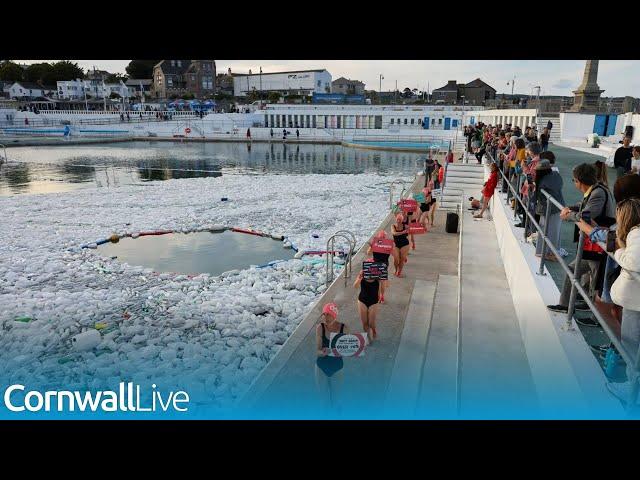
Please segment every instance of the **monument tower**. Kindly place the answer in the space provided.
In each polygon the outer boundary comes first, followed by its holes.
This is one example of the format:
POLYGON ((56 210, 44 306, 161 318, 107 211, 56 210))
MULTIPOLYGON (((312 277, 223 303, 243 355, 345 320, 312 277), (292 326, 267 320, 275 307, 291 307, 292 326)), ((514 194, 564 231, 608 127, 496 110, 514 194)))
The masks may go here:
POLYGON ((587 60, 586 63, 582 82, 578 88, 574 92, 574 105, 568 110, 571 112, 594 112, 598 110, 599 106, 599 101, 601 94, 605 90, 601 90, 597 84, 598 60, 587 60))

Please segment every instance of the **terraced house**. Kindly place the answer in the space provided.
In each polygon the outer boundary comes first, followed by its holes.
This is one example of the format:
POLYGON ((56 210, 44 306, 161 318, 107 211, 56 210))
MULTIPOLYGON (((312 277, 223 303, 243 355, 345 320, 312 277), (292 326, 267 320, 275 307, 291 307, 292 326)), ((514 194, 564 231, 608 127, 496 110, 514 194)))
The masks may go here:
POLYGON ((215 94, 215 60, 161 60, 154 68, 153 73, 152 96, 158 99, 165 99, 178 97, 188 94, 192 94, 197 98, 215 94))

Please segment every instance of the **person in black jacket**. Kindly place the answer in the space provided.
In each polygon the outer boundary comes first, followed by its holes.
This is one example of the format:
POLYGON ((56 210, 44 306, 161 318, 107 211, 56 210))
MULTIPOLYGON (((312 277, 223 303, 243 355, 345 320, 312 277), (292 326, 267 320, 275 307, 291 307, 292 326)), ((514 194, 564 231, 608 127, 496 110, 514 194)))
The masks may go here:
POLYGON ((626 136, 623 138, 623 142, 622 146, 617 149, 614 156, 614 166, 617 172, 617 177, 619 178, 629 172, 631 169, 632 147, 630 145, 631 141, 631 137, 626 136))

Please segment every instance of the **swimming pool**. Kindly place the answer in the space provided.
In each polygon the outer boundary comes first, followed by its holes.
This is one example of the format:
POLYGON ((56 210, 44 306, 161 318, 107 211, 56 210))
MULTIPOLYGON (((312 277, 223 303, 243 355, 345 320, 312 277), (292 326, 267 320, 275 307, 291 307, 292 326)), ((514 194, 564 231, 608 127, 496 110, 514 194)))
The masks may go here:
POLYGON ((449 146, 449 142, 443 142, 397 141, 377 141, 355 140, 343 142, 343 145, 353 147, 371 148, 389 150, 414 151, 428 151, 431 149, 447 149, 449 146))

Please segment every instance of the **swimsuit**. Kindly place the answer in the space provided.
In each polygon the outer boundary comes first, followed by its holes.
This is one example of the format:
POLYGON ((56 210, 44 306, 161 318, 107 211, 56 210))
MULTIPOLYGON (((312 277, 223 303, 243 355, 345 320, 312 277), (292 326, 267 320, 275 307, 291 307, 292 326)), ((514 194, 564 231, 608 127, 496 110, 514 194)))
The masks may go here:
MULTIPOLYGON (((407 237, 408 234, 403 234, 401 235, 395 235, 394 238, 394 243, 397 248, 400 249, 405 246, 409 246, 409 241, 407 237)), ((396 231, 397 231, 394 224, 393 228, 395 232, 396 231)), ((403 221, 403 226, 406 225, 403 221)))
MULTIPOLYGON (((316 361, 316 365, 324 372, 327 377, 331 377, 335 373, 339 371, 343 368, 343 361, 342 357, 334 357, 326 356, 324 357, 318 357, 316 361)), ((324 323, 321 323, 322 329, 322 348, 330 348, 330 344, 329 340, 325 335, 325 327, 324 323)), ((340 333, 343 333, 344 325, 345 324, 341 324, 340 333)))
POLYGON ((378 252, 373 252, 373 258, 375 262, 380 262, 385 263, 388 267, 389 263, 389 258, 390 254, 386 254, 378 252))
POLYGON ((367 308, 378 303, 379 297, 379 283, 378 279, 372 281, 368 281, 363 279, 361 282, 361 290, 358 299, 360 301, 367 306, 367 308))

